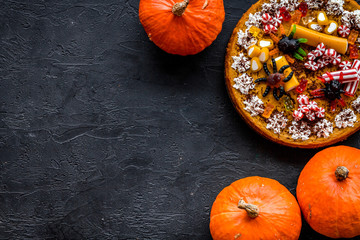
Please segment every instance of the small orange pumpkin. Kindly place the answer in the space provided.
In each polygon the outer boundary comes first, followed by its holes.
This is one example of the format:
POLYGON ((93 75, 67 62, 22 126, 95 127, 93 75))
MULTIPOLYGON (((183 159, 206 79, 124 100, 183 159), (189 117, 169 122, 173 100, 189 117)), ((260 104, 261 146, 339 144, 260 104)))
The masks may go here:
POLYGON ((275 180, 259 177, 249 177, 236 181, 222 190, 217 197, 212 207, 210 217, 210 231, 214 240, 236 239, 241 240, 275 239, 290 240, 295 240, 299 238, 302 223, 300 209, 295 198, 285 187, 275 180))
POLYGON ((192 55, 201 51, 210 45, 214 41, 221 30, 225 15, 223 0, 184 0, 180 3, 179 0, 140 0, 139 11, 139 18, 149 38, 159 47, 168 53, 182 55, 192 55))
POLYGON ((343 146, 338 146, 325 149, 316 154, 306 165, 302 171, 298 180, 297 193, 299 204, 305 219, 313 229, 319 233, 332 238, 351 238, 360 235, 360 150, 351 147, 343 146))

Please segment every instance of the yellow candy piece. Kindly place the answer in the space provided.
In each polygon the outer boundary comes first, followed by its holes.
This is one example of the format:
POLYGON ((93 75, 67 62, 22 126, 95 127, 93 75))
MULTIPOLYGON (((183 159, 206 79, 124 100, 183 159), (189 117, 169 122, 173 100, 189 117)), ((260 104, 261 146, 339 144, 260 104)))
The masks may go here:
POLYGON ((334 33, 334 31, 335 33, 338 27, 338 23, 336 21, 332 21, 332 19, 329 23, 329 24, 325 29, 324 31, 325 33, 330 35, 334 33))
POLYGON ((354 45, 357 40, 358 36, 359 36, 359 32, 353 29, 353 31, 352 29, 348 38, 348 43, 352 45, 354 45))
POLYGON ((313 30, 320 32, 323 30, 323 27, 316 22, 313 22, 309 23, 308 27, 313 30))
POLYGON ((297 9, 292 17, 292 22, 296 24, 298 24, 300 21, 302 17, 302 15, 301 11, 298 10, 297 9))
POLYGON ((261 39, 263 40, 258 41, 258 46, 260 46, 262 48, 268 48, 270 50, 274 48, 274 44, 272 40, 270 39, 261 39))
POLYGON ((251 71, 256 72, 260 71, 262 68, 263 67, 258 57, 253 57, 255 58, 252 58, 250 62, 251 70, 251 71))
POLYGON ((251 26, 249 30, 249 31, 252 35, 252 36, 256 38, 258 37, 262 37, 263 35, 263 33, 261 29, 257 27, 253 26, 251 26))
POLYGON ((264 63, 265 62, 269 59, 269 49, 267 48, 262 48, 260 51, 260 53, 258 57, 259 57, 260 62, 264 63))
POLYGON ((275 108, 276 107, 272 104, 270 103, 269 102, 266 106, 262 115, 264 118, 269 118, 274 110, 275 108))
POLYGON ((259 47, 255 45, 254 45, 250 47, 249 46, 248 52, 248 56, 251 58, 258 56, 260 53, 260 47, 259 47))
MULTIPOLYGON (((287 82, 284 84, 284 88, 286 92, 290 91, 297 87, 299 84, 298 80, 296 79, 295 74, 294 74, 292 78, 287 82)), ((289 65, 289 64, 285 57, 283 56, 281 56, 275 59, 275 60, 277 67, 278 72, 282 66, 289 65)), ((292 72, 292 71, 290 67, 284 71, 285 78, 286 77, 292 72)))
POLYGON ((329 20, 325 12, 324 11, 320 11, 318 14, 317 19, 318 24, 321 25, 327 25, 329 22, 329 20))

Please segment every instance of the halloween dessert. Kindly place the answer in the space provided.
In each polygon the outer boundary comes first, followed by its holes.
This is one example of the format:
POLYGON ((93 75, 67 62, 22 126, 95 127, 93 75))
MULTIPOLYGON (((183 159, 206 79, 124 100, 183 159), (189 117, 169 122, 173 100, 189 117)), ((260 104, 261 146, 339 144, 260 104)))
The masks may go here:
POLYGON ((352 0, 260 0, 251 7, 243 16, 238 23, 228 44, 225 66, 225 74, 227 89, 236 109, 242 117, 252 128, 265 137, 280 144, 293 147, 314 148, 329 145, 345 139, 357 131, 360 127, 360 92, 358 88, 360 77, 360 62, 359 55, 360 35, 360 6, 352 0))

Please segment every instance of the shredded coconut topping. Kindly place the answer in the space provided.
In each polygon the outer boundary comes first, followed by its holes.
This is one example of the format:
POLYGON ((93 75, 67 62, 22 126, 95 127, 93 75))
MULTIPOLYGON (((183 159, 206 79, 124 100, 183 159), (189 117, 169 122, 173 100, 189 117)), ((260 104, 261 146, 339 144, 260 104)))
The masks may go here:
POLYGON ((297 8, 300 3, 297 1, 299 0, 280 0, 279 4, 279 8, 284 7, 286 7, 287 10, 293 12, 291 11, 295 11, 296 8, 296 6, 297 8))
POLYGON ((280 133, 286 126, 288 119, 283 115, 284 114, 279 112, 277 113, 273 113, 269 119, 268 118, 268 123, 266 127, 268 129, 272 129, 275 134, 280 134, 280 133))
POLYGON ((304 0, 305 3, 307 3, 309 9, 318 9, 322 8, 325 2, 326 1, 320 0, 304 0))
POLYGON ((245 22, 246 27, 249 28, 252 26, 259 27, 261 26, 262 19, 261 14, 261 12, 257 12, 254 14, 250 13, 249 15, 249 19, 245 22))
POLYGON ((250 60, 242 53, 240 53, 239 56, 234 56, 232 57, 234 62, 233 63, 231 67, 236 70, 237 70, 242 73, 243 72, 244 72, 250 68, 250 60))
POLYGON ((279 5, 278 1, 276 0, 271 0, 269 1, 271 2, 262 4, 262 13, 266 13, 273 14, 280 8, 279 5))
POLYGON ((255 95, 252 95, 251 98, 248 99, 244 101, 245 107, 244 109, 249 112, 252 117, 253 115, 253 117, 263 113, 265 108, 262 100, 255 95))
POLYGON ((341 22, 345 25, 350 28, 360 29, 360 10, 356 10, 351 12, 345 10, 342 15, 341 22))
POLYGON ((320 138, 321 137, 328 138, 333 131, 333 126, 331 122, 325 119, 323 119, 321 120, 315 124, 313 128, 313 132, 320 138))
POLYGON ((352 102, 352 106, 359 114, 360 112, 360 95, 357 99, 352 102))
POLYGON ((348 108, 340 112, 335 118, 335 123, 336 127, 340 128, 353 127, 355 122, 356 122, 357 118, 355 114, 352 110, 348 108))
POLYGON ((344 0, 328 0, 326 6, 325 5, 326 13, 329 15, 339 15, 343 13, 344 11, 343 7, 344 3, 344 0))
POLYGON ((255 83, 253 82, 253 78, 251 77, 246 73, 245 73, 234 79, 235 84, 233 86, 234 88, 239 90, 242 94, 249 94, 249 92, 250 90, 255 88, 255 83))
POLYGON ((292 124, 293 125, 289 127, 289 133, 292 134, 292 138, 296 140, 299 139, 304 140, 308 140, 310 135, 311 135, 311 131, 310 127, 306 122, 302 121, 301 122, 293 121, 292 124))
POLYGON ((251 46, 256 44, 257 43, 257 39, 252 36, 248 29, 246 29, 245 32, 241 30, 238 33, 238 40, 237 42, 240 47, 245 47, 243 48, 247 49, 251 46))

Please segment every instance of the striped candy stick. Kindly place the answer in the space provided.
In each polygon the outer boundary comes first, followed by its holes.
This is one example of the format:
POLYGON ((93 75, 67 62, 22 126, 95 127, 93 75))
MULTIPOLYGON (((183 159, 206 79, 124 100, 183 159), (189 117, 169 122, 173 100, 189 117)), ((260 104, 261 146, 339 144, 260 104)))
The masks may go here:
POLYGON ((332 80, 338 80, 344 83, 354 82, 358 80, 358 75, 357 70, 352 68, 352 69, 337 71, 323 74, 321 77, 318 77, 324 82, 328 82, 332 80), (343 78, 341 81, 340 77, 341 73, 343 74, 343 78))
POLYGON ((354 60, 352 67, 353 69, 357 71, 358 77, 356 81, 348 83, 345 85, 345 89, 344 89, 346 93, 345 94, 345 95, 350 96, 354 96, 355 93, 358 87, 360 78, 360 60, 354 60))

